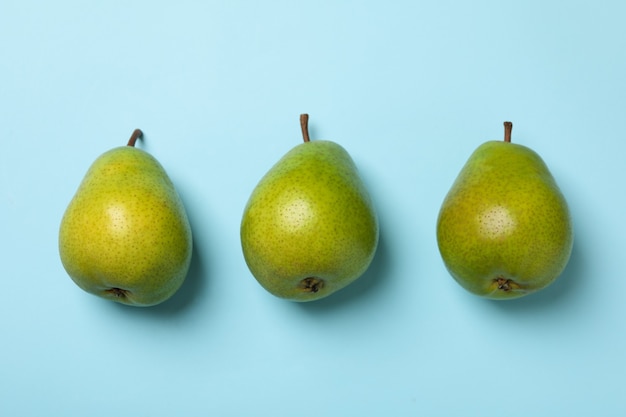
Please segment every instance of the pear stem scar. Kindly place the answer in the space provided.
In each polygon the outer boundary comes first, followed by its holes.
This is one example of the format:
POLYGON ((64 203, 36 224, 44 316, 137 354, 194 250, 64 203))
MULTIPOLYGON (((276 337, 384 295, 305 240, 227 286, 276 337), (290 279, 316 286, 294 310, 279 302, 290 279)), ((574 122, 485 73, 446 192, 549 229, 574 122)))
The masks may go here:
POLYGON ((143 137, 143 132, 139 129, 135 129, 132 134, 128 141, 127 146, 129 146, 134 147, 137 140, 138 139, 143 137))
POLYGON ((510 143, 511 141, 511 134, 513 125, 512 122, 508 121, 505 121, 504 124, 505 133, 504 134, 504 141, 510 143))
POLYGON ((300 117, 300 123, 304 142, 310 142, 310 139, 308 129, 308 123, 309 115, 307 114, 301 114, 300 117))

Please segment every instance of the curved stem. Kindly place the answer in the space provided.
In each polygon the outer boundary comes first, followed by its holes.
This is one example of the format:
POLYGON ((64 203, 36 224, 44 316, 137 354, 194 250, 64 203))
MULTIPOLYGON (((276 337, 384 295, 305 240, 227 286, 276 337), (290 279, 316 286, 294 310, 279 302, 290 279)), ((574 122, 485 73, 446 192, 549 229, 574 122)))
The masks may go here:
POLYGON ((511 142, 511 134, 513 125, 512 122, 508 121, 505 121, 504 124, 505 131, 504 140, 506 142, 511 142))
POLYGON ((308 114, 301 114, 300 117, 300 121, 303 137, 304 142, 310 142, 310 139, 308 129, 308 121, 309 117, 308 114))
POLYGON ((143 137, 143 132, 139 129, 135 129, 132 134, 127 144, 127 146, 129 146, 134 147, 137 140, 138 139, 143 137))

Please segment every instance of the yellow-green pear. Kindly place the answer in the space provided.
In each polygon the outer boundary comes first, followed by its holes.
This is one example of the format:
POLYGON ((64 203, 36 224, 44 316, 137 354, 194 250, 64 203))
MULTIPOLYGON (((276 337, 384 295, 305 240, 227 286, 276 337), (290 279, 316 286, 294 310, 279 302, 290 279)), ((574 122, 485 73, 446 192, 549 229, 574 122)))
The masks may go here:
POLYGON ((294 301, 310 301, 325 297, 350 284, 363 274, 371 263, 377 247, 379 231, 376 211, 354 163, 349 154, 339 145, 330 141, 310 141, 307 126, 308 116, 303 114, 300 121, 305 142, 294 147, 277 162, 260 181, 252 193, 244 210, 240 231, 241 242, 245 260, 254 277, 268 291, 278 297, 294 301))
POLYGON ((445 198, 440 210, 437 223, 437 239, 440 252, 446 267, 459 284, 472 293, 492 299, 510 299, 519 297, 541 290, 553 282, 563 271, 569 259, 573 243, 573 233, 569 209, 565 199, 546 165, 537 153, 525 146, 511 143, 511 122, 505 122, 505 141, 488 141, 477 148, 465 164, 445 198))
POLYGON ((187 274, 192 254, 192 234, 185 209, 174 186, 162 166, 153 156, 142 150, 134 147, 136 141, 143 133, 138 129, 133 132, 127 146, 117 147, 101 155, 90 167, 64 214, 59 230, 59 248, 61 260, 66 271, 76 284, 85 291, 107 299, 134 306, 149 306, 159 304, 173 295, 182 284, 187 274))

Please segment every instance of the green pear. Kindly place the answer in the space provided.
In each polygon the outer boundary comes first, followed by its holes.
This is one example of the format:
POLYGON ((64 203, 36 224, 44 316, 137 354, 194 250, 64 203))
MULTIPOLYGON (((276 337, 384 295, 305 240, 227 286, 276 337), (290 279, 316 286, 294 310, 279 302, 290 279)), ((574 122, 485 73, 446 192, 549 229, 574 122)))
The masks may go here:
POLYGON ((137 128, 126 146, 118 147, 102 154, 90 167, 64 214, 59 230, 59 248, 62 264, 69 275, 78 286, 88 292, 107 299, 134 306, 150 306, 163 302, 174 294, 182 284, 187 274, 192 254, 192 235, 185 209, 171 181, 160 163, 147 152, 134 147, 136 140, 143 135, 137 128))
POLYGON ((363 274, 371 263, 377 247, 379 230, 377 215, 369 195, 353 161, 344 148, 334 142, 318 140, 310 141, 308 131, 308 115, 303 114, 300 121, 305 142, 294 147, 277 162, 260 181, 252 193, 244 210, 240 232, 241 242, 245 260, 252 274, 266 290, 278 297, 294 301, 310 301, 325 297, 347 286, 363 274))
POLYGON ((437 224, 437 238, 439 250, 446 267, 457 282, 470 292, 487 298, 498 299, 510 299, 519 297, 541 290, 556 280, 564 269, 569 259, 573 243, 573 232, 568 205, 547 166, 537 153, 527 147, 511 143, 512 124, 505 121, 505 141, 488 141, 477 148, 463 167, 444 200, 439 213, 437 224))

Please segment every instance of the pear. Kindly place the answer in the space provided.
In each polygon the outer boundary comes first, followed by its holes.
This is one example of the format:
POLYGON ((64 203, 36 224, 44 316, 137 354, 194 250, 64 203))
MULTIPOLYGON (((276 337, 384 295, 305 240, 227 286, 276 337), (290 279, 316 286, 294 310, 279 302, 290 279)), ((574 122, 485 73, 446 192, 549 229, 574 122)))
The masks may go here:
POLYGON ((345 149, 334 142, 321 140, 311 141, 308 132, 308 115, 304 114, 300 118, 304 142, 294 147, 277 162, 260 181, 251 194, 244 210, 240 231, 243 254, 248 267, 261 286, 277 297, 302 302, 321 299, 347 286, 361 276, 371 263, 377 247, 379 232, 377 215, 371 199, 352 159, 345 149))
POLYGON ((127 146, 118 147, 104 153, 92 164, 67 208, 61 222, 59 234, 59 251, 63 266, 74 282, 85 291, 107 299, 134 306, 149 306, 159 304, 173 295, 183 283, 190 264, 192 248, 192 235, 186 212, 174 186, 159 162, 147 152, 134 147, 136 141, 143 133, 138 129, 133 132, 127 146))
POLYGON ((474 151, 457 177, 442 204, 437 221, 437 238, 439 250, 446 267, 454 279, 469 292, 491 299, 513 299, 541 290, 556 280, 564 269, 569 259, 573 243, 573 233, 569 209, 566 201, 545 163, 537 153, 525 146, 511 143, 512 122, 505 122, 505 141, 486 141, 474 151))

